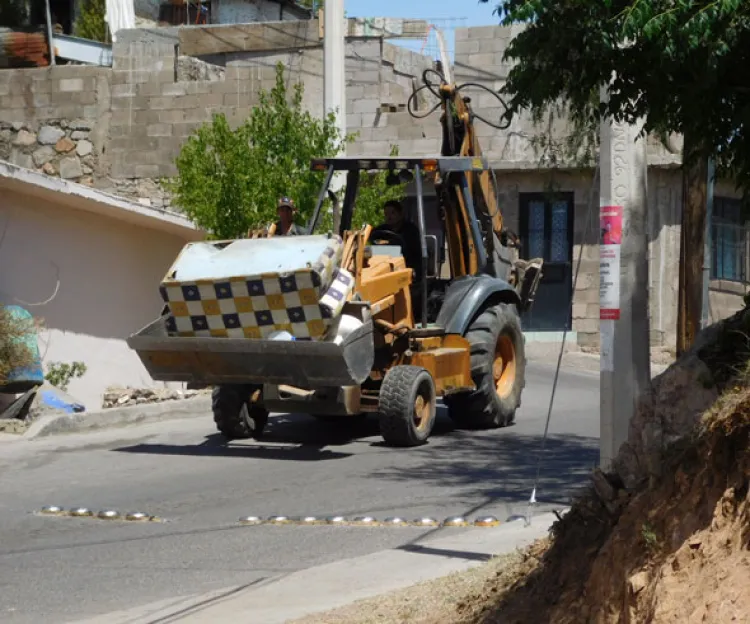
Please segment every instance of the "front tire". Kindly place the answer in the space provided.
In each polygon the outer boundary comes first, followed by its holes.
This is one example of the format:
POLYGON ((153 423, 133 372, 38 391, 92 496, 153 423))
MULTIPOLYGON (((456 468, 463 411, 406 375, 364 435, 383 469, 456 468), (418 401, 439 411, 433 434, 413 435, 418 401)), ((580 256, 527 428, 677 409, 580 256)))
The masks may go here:
POLYGON ((242 385, 228 385, 215 387, 212 393, 212 406, 214 421, 219 432, 229 441, 250 438, 260 439, 268 420, 268 411, 259 405, 251 401, 254 393, 261 389, 257 387, 242 385))
POLYGON ((471 346, 471 372, 476 391, 446 396, 444 402, 449 410, 449 415, 459 427, 471 429, 488 429, 508 426, 514 423, 516 411, 521 402, 521 396, 525 383, 525 344, 518 313, 515 305, 502 303, 486 308, 473 322, 465 335, 471 346))
POLYGON ((381 386, 379 401, 379 421, 381 434, 388 445, 403 447, 411 447, 424 444, 432 431, 436 416, 436 392, 433 378, 426 369, 415 366, 395 366, 386 373, 381 386))

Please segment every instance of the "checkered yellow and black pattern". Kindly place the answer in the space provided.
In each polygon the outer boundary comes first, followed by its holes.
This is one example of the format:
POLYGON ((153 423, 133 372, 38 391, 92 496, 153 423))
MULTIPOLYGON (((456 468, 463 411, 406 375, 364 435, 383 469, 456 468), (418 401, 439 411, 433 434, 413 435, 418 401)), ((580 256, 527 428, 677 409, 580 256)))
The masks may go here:
POLYGON ((298 339, 322 339, 340 313, 354 286, 354 278, 347 271, 337 268, 342 256, 341 238, 333 239, 315 264, 291 273, 269 273, 256 276, 233 277, 219 280, 199 280, 192 282, 179 282, 166 278, 159 289, 168 308, 167 329, 168 334, 184 337, 218 337, 263 339, 278 331, 287 331, 298 339))

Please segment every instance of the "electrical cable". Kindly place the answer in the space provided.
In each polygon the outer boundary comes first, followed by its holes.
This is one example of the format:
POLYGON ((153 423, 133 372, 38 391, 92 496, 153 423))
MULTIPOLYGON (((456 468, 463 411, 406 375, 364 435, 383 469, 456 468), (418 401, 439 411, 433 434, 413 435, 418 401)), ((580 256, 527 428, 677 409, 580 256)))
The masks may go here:
POLYGON ((569 309, 567 322, 564 330, 553 382, 552 389, 541 447, 537 459, 534 482, 525 517, 526 527, 531 524, 532 507, 537 503, 536 496, 540 475, 542 460, 546 447, 554 401, 568 332, 567 328, 572 322, 572 310, 585 244, 591 227, 594 198, 594 193, 600 177, 600 162, 598 159, 589 195, 589 201, 586 216, 586 225, 580 247, 569 302, 569 309))

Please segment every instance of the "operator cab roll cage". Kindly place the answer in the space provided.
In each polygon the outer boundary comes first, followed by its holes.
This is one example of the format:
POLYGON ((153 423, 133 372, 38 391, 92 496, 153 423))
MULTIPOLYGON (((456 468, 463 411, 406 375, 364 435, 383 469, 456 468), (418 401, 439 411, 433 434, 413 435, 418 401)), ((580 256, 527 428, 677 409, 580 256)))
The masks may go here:
POLYGON ((351 227, 359 185, 361 171, 376 172, 388 171, 392 174, 400 175, 413 173, 413 178, 416 184, 417 220, 421 244, 422 279, 421 284, 421 322, 423 327, 427 327, 428 278, 435 276, 427 273, 429 258, 424 208, 423 173, 437 173, 446 178, 450 175, 459 177, 459 183, 470 219, 472 239, 478 254, 479 272, 483 271, 487 264, 487 256, 467 178, 467 173, 491 170, 485 157, 453 157, 419 158, 390 157, 382 158, 335 158, 313 159, 311 166, 312 171, 326 172, 326 177, 319 194, 313 214, 306 228, 309 234, 313 233, 319 222, 323 204, 329 192, 330 185, 335 172, 346 171, 346 186, 338 234, 342 235, 351 227))

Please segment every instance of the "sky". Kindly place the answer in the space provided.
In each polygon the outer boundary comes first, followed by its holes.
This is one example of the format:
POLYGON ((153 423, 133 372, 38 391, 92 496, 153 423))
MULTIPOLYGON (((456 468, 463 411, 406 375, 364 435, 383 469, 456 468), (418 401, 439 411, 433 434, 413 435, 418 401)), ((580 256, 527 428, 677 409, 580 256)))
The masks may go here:
MULTIPOLYGON (((500 21, 493 11, 497 3, 492 0, 481 4, 475 0, 344 0, 346 14, 350 17, 369 17, 416 18, 434 20, 434 24, 443 30, 449 57, 453 58, 454 46, 454 28, 488 25, 497 25, 500 21)), ((428 42, 392 40, 392 44, 401 45, 415 51, 420 51, 431 56, 438 50, 435 38, 433 34, 428 42)))
POLYGON ((481 4, 474 0, 344 0, 346 13, 351 17, 394 17, 417 18, 465 18, 464 26, 494 25, 498 23, 497 16, 493 15, 494 4, 491 0, 486 4, 481 4))

